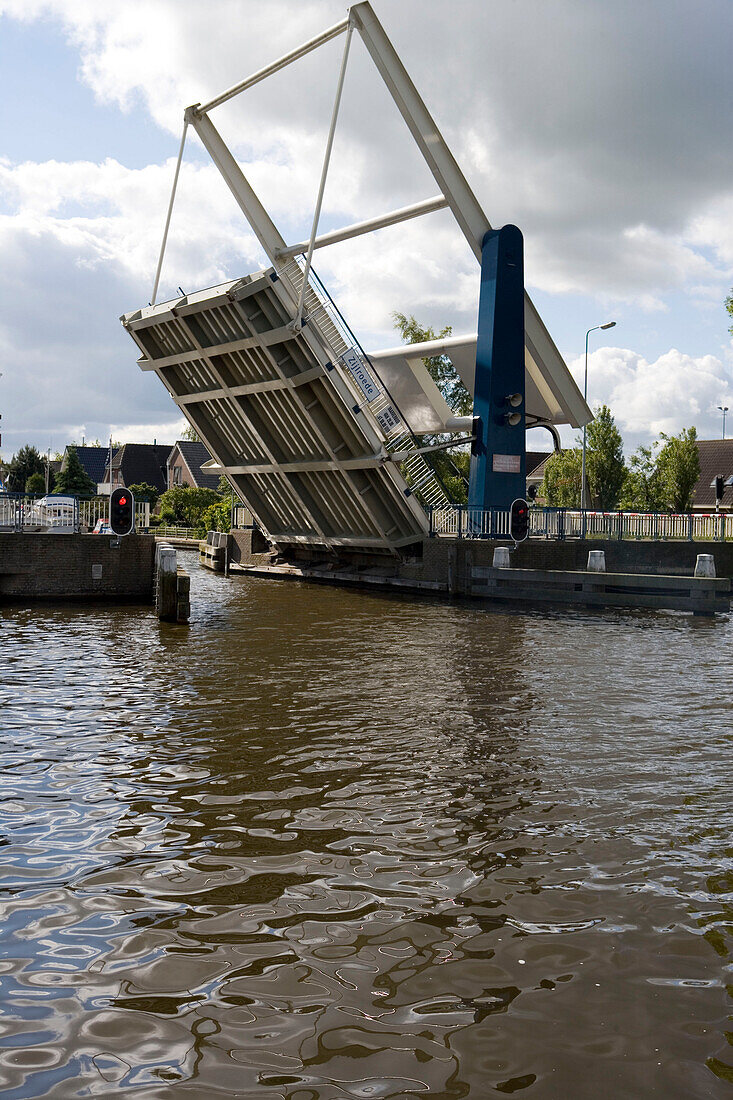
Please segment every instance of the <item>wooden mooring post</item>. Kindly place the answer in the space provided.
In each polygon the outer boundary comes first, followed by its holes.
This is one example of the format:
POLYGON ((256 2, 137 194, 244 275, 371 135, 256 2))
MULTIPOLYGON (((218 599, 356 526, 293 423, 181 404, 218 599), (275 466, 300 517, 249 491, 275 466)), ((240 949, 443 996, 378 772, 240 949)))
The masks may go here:
POLYGON ((155 594, 156 611, 159 619, 166 622, 187 623, 190 616, 190 577, 182 568, 178 567, 176 549, 164 543, 159 543, 156 547, 156 558, 155 567, 156 571, 155 594))

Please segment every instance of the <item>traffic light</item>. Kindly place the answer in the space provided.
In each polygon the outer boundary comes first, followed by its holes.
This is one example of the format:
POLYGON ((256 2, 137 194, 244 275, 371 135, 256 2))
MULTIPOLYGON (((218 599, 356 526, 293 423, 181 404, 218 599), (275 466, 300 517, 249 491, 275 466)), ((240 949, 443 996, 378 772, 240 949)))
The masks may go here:
POLYGON ((515 543, 523 541, 528 537, 529 531, 529 506, 527 501, 521 498, 513 500, 510 510, 510 534, 515 543))
POLYGON ((134 495, 127 488, 117 488, 112 492, 110 500, 110 525, 114 534, 120 536, 128 535, 134 529, 135 511, 134 495))
POLYGON ((714 482, 716 502, 717 504, 722 500, 724 493, 724 479, 721 475, 717 475, 714 482))

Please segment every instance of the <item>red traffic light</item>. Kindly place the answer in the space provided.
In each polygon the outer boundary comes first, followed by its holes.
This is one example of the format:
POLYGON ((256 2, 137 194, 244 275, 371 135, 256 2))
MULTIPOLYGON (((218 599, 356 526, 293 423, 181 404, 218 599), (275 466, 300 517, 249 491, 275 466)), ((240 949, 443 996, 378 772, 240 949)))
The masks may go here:
POLYGON ((115 535, 123 536, 131 533, 134 529, 135 513, 134 495, 126 489, 118 488, 113 491, 110 498, 110 511, 109 520, 112 531, 115 535))
POLYGON ((510 534, 515 543, 523 541, 528 538, 529 530, 529 506, 526 500, 519 498, 512 502, 510 510, 510 534))

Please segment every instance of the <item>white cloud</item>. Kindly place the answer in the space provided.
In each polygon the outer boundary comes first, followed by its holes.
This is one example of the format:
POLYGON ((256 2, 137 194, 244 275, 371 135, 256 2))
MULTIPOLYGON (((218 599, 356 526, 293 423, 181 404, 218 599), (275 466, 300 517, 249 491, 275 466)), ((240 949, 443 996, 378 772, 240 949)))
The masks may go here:
MULTIPOLYGON (((594 351, 588 358, 588 383, 589 403, 592 407, 603 403, 609 406, 624 437, 627 452, 640 443, 656 437, 662 432, 675 434, 685 427, 696 426, 699 438, 718 438, 722 417, 716 406, 727 405, 733 409, 733 369, 713 355, 694 358, 673 348, 650 363, 630 349, 606 347, 594 351)), ((580 357, 570 365, 578 385, 583 386, 584 358, 580 357)))
MULTIPOLYGON (((572 0, 487 6, 484 0, 462 0, 459 13, 439 0, 374 0, 374 5, 493 223, 516 222, 525 231, 527 284, 555 295, 580 295, 658 315, 660 331, 672 293, 689 295, 689 308, 711 313, 730 286, 733 257, 733 159, 727 107, 733 93, 733 72, 728 57, 733 11, 726 0, 704 0, 693 17, 664 1, 579 6, 572 0)), ((156 379, 134 377, 131 350, 115 318, 149 298, 174 162, 130 169, 121 156, 101 162, 0 163, 0 246, 14 274, 2 336, 9 358, 3 388, 18 404, 10 418, 28 430, 79 424, 72 395, 94 409, 95 425, 114 418, 91 364, 126 364, 119 372, 139 406, 120 412, 131 432, 168 423, 162 411, 176 415, 156 379), (76 380, 63 395, 64 414, 42 399, 32 417, 11 377, 21 363, 26 376, 51 387, 56 371, 76 380)), ((198 0, 0 0, 0 15, 19 20, 54 20, 80 57, 79 76, 100 102, 126 111, 140 105, 161 128, 178 135, 185 104, 206 99, 343 16, 341 0, 210 0, 204 16, 198 0)), ((359 335, 391 343, 390 310, 413 312, 428 323, 466 330, 473 326, 478 288, 475 261, 442 214, 317 254, 316 263, 359 335)), ((341 47, 340 39, 216 111, 215 120, 288 239, 302 238, 309 227, 341 47)), ((355 39, 324 210, 324 229, 434 194, 436 188, 361 45, 355 39)), ((258 246, 220 177, 194 142, 181 176, 160 297, 238 276, 263 262, 258 246)), ((697 418, 701 433, 715 434, 712 409, 730 389, 730 367, 711 357, 672 351, 650 363, 631 350, 596 362, 600 382, 608 371, 608 398, 631 437, 697 418)))
POLYGON ((109 426, 109 434, 115 442, 126 443, 130 442, 145 443, 156 442, 160 444, 172 444, 181 437, 188 424, 185 418, 177 418, 172 420, 155 423, 144 424, 136 423, 119 425, 114 423, 109 426))

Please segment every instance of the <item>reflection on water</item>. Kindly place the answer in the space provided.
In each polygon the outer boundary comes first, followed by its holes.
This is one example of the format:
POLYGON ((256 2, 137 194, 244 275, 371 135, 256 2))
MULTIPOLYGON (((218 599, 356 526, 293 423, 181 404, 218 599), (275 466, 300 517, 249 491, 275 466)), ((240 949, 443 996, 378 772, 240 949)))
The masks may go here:
POLYGON ((511 615, 471 605, 430 604, 315 586, 217 577, 197 572, 194 563, 191 628, 160 625, 148 609, 6 609, 0 634, 3 759, 1 797, 3 938, 0 965, 0 1082, 3 1097, 279 1098, 481 1097, 521 1092, 529 1097, 723 1097, 733 1082, 726 983, 731 945, 731 732, 730 624, 669 614, 511 615))

